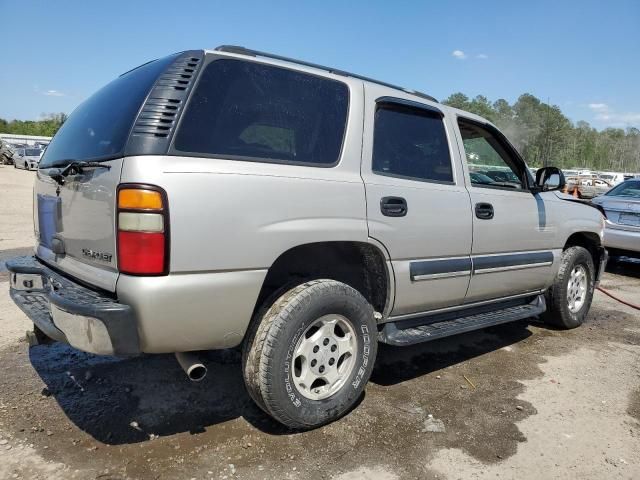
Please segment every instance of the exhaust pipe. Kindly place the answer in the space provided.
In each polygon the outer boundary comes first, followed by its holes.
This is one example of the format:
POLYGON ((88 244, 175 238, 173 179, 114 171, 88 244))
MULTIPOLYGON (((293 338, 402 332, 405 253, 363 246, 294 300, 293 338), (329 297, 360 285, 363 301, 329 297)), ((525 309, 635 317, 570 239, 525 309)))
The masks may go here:
POLYGON ((195 354, 188 352, 176 352, 175 356, 178 362, 191 381, 198 382, 203 380, 207 373, 207 368, 199 359, 195 354))

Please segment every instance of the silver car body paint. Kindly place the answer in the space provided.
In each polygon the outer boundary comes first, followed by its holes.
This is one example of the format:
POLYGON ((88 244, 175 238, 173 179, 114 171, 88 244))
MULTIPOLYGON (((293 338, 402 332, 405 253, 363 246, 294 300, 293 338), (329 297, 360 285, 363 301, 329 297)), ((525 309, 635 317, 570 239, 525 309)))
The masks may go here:
POLYGON ((604 245, 609 248, 623 250, 631 252, 640 252, 640 199, 638 198, 610 195, 602 195, 592 201, 604 208, 607 214, 607 219, 605 224, 604 241, 604 245))
POLYGON ((61 186, 39 171, 34 191, 34 219, 38 238, 39 208, 57 208, 57 228, 64 240, 66 255, 55 255, 49 245, 38 244, 36 252, 40 260, 88 284, 113 293, 119 302, 132 306, 143 352, 158 353, 233 347, 242 341, 268 270, 282 254, 297 246, 316 242, 347 241, 374 245, 385 258, 388 278, 387 306, 378 321, 385 322, 397 317, 544 290, 553 282, 563 246, 573 232, 587 232, 602 236, 602 218, 596 209, 563 201, 554 192, 502 191, 472 187, 457 121, 459 116, 487 123, 481 118, 394 88, 293 63, 215 51, 216 56, 262 62, 337 80, 348 85, 350 95, 347 125, 339 163, 330 168, 168 155, 133 156, 105 162, 110 168, 91 169, 61 186), (377 175, 371 169, 375 99, 389 97, 416 102, 443 112, 454 178, 453 184, 428 183, 377 175), (148 277, 119 274, 117 267, 115 211, 117 184, 140 183, 160 186, 167 192, 170 222, 170 264, 167 276, 148 277), (380 214, 380 198, 395 195, 405 197, 411 213, 399 219, 380 214), (478 220, 472 213, 476 202, 491 202, 497 213, 492 221, 478 220), (96 258, 83 254, 83 250, 99 253, 96 258))

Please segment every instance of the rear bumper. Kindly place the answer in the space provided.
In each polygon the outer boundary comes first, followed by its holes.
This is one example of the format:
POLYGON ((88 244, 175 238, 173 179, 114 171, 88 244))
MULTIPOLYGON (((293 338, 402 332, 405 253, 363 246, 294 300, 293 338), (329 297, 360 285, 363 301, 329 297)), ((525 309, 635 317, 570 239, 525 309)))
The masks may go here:
POLYGON ((131 307, 118 302, 106 294, 94 291, 81 285, 58 273, 33 257, 18 257, 7 262, 7 268, 10 273, 10 294, 12 299, 31 320, 47 335, 55 340, 61 341, 87 352, 106 355, 128 356, 140 353, 140 345, 136 321, 131 307))
POLYGON ((640 252, 640 228, 629 226, 624 226, 616 225, 609 221, 607 221, 604 236, 604 245, 608 248, 631 251, 640 252))

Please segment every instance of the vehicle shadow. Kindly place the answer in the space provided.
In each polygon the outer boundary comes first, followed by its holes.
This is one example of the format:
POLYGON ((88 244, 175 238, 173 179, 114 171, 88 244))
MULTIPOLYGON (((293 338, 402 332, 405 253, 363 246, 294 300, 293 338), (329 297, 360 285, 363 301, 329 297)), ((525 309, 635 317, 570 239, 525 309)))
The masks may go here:
MULTIPOLYGON (((31 348, 29 354, 32 365, 46 385, 44 394, 53 396, 67 417, 78 427, 102 443, 116 445, 142 442, 158 436, 162 437, 185 432, 199 434, 216 425, 241 417, 261 431, 271 435, 293 434, 298 433, 277 423, 259 409, 250 398, 245 388, 240 367, 240 354, 236 349, 203 353, 203 358, 209 370, 208 376, 200 383, 190 382, 172 355, 150 355, 125 359, 88 354, 59 343, 31 348)), ((372 379, 376 384, 391 385, 439 370, 522 340, 530 335, 525 321, 514 324, 402 348, 381 345, 372 379)))
POLYGON ((618 257, 611 257, 607 264, 606 272, 609 273, 637 278, 640 278, 640 258, 633 258, 620 256, 618 257))
POLYGON ((473 358, 519 342, 529 337, 531 333, 528 327, 528 321, 521 321, 498 326, 410 346, 396 347, 380 343, 376 364, 371 379, 374 383, 385 386, 393 385, 447 368, 456 364, 465 362, 473 358))
POLYGON ((64 344, 56 343, 31 348, 29 352, 31 364, 46 385, 44 394, 53 396, 67 417, 78 427, 102 443, 116 445, 143 442, 158 436, 166 436, 186 432, 193 434, 203 433, 209 427, 241 417, 260 430, 275 435, 294 433, 266 415, 253 403, 245 389, 240 367, 239 353, 232 351, 204 352, 203 359, 210 372, 203 381, 196 383, 189 381, 173 355, 146 355, 127 359, 92 355, 78 351, 64 344))

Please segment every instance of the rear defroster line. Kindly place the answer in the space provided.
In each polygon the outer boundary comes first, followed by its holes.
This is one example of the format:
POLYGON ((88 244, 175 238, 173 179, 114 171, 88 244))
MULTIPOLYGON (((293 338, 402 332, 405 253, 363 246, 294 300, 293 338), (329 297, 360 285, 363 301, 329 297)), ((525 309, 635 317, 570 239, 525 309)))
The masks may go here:
POLYGON ((596 289, 615 300, 631 308, 638 310, 640 310, 640 306, 624 300, 620 298, 608 291, 601 287, 596 287, 596 289))

